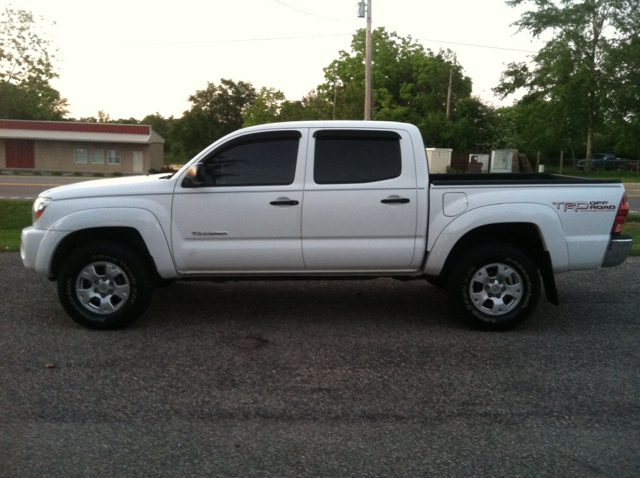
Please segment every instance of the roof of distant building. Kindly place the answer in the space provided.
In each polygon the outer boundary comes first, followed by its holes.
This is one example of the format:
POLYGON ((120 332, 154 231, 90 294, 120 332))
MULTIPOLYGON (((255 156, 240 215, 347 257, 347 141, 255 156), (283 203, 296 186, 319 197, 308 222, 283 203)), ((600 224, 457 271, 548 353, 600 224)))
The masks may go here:
POLYGON ((105 123, 91 123, 17 120, 0 120, 0 138, 84 142, 111 142, 144 144, 153 143, 164 143, 164 139, 147 125, 140 125, 105 123))

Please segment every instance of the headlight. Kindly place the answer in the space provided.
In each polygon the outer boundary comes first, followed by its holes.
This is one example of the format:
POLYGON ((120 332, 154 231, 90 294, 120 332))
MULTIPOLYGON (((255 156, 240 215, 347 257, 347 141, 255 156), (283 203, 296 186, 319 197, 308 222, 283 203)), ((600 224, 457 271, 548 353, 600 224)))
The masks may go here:
POLYGON ((51 198, 42 197, 38 197, 33 204, 32 217, 34 224, 41 216, 45 210, 52 201, 51 198))

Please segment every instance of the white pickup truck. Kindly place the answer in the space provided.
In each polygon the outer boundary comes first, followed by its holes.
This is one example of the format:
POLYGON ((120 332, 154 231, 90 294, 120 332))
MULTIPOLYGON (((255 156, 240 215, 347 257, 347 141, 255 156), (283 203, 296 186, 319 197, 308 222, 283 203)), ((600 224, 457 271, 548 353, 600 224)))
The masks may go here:
POLYGON ((621 234, 629 208, 623 184, 617 180, 594 180, 545 174, 429 174, 425 147, 418 129, 413 125, 389 122, 332 121, 270 124, 242 129, 215 142, 176 173, 89 181, 43 191, 34 204, 34 224, 22 231, 21 253, 24 266, 57 281, 60 303, 75 322, 94 329, 114 329, 129 325, 147 309, 155 286, 179 279, 241 280, 254 279, 366 279, 386 276, 401 279, 424 279, 446 290, 453 308, 474 327, 504 331, 522 322, 535 309, 543 287, 548 301, 558 304, 554 273, 617 266, 629 255, 633 237, 621 234))

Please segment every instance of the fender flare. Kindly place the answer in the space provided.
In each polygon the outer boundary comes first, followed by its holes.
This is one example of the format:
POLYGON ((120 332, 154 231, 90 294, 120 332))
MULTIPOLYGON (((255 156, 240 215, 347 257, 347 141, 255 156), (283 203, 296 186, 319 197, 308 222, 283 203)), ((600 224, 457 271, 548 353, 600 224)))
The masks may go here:
POLYGON ((563 228, 559 218, 555 211, 550 207, 545 205, 528 203, 509 203, 480 207, 469 211, 460 215, 447 225, 438 236, 429 253, 423 272, 427 275, 439 276, 451 251, 461 238, 478 227, 506 223, 525 223, 534 224, 540 232, 543 247, 549 253, 554 273, 568 271, 569 261, 568 247, 563 228))
POLYGON ((163 278, 178 278, 166 236, 156 216, 148 210, 139 208, 94 208, 72 213, 61 218, 52 225, 44 236, 37 254, 35 270, 52 278, 52 263, 55 252, 61 241, 70 234, 81 230, 99 228, 122 227, 132 228, 139 232, 156 266, 158 274, 163 278))

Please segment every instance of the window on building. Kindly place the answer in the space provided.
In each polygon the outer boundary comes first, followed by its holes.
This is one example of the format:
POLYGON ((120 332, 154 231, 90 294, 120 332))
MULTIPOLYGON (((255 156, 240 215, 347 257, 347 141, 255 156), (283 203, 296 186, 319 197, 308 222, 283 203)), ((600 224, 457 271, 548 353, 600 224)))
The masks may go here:
POLYGON ((103 164, 104 162, 104 150, 100 149, 95 149, 91 150, 91 163, 94 164, 103 164))
POLYGON ((205 186, 244 186, 267 185, 288 185, 293 183, 295 175, 299 143, 301 135, 298 131, 281 131, 277 132, 261 133, 242 137, 214 151, 202 161, 206 175, 205 186))
POLYGON ((327 130, 322 130, 315 133, 314 181, 318 184, 340 184, 376 182, 395 178, 400 176, 402 167, 401 162, 400 137, 397 133, 388 131, 327 130))
POLYGON ((75 163, 87 163, 87 149, 75 149, 74 160, 75 163))
POLYGON ((118 150, 110 150, 109 153, 108 163, 111 164, 120 164, 121 162, 120 155, 120 151, 118 150))

